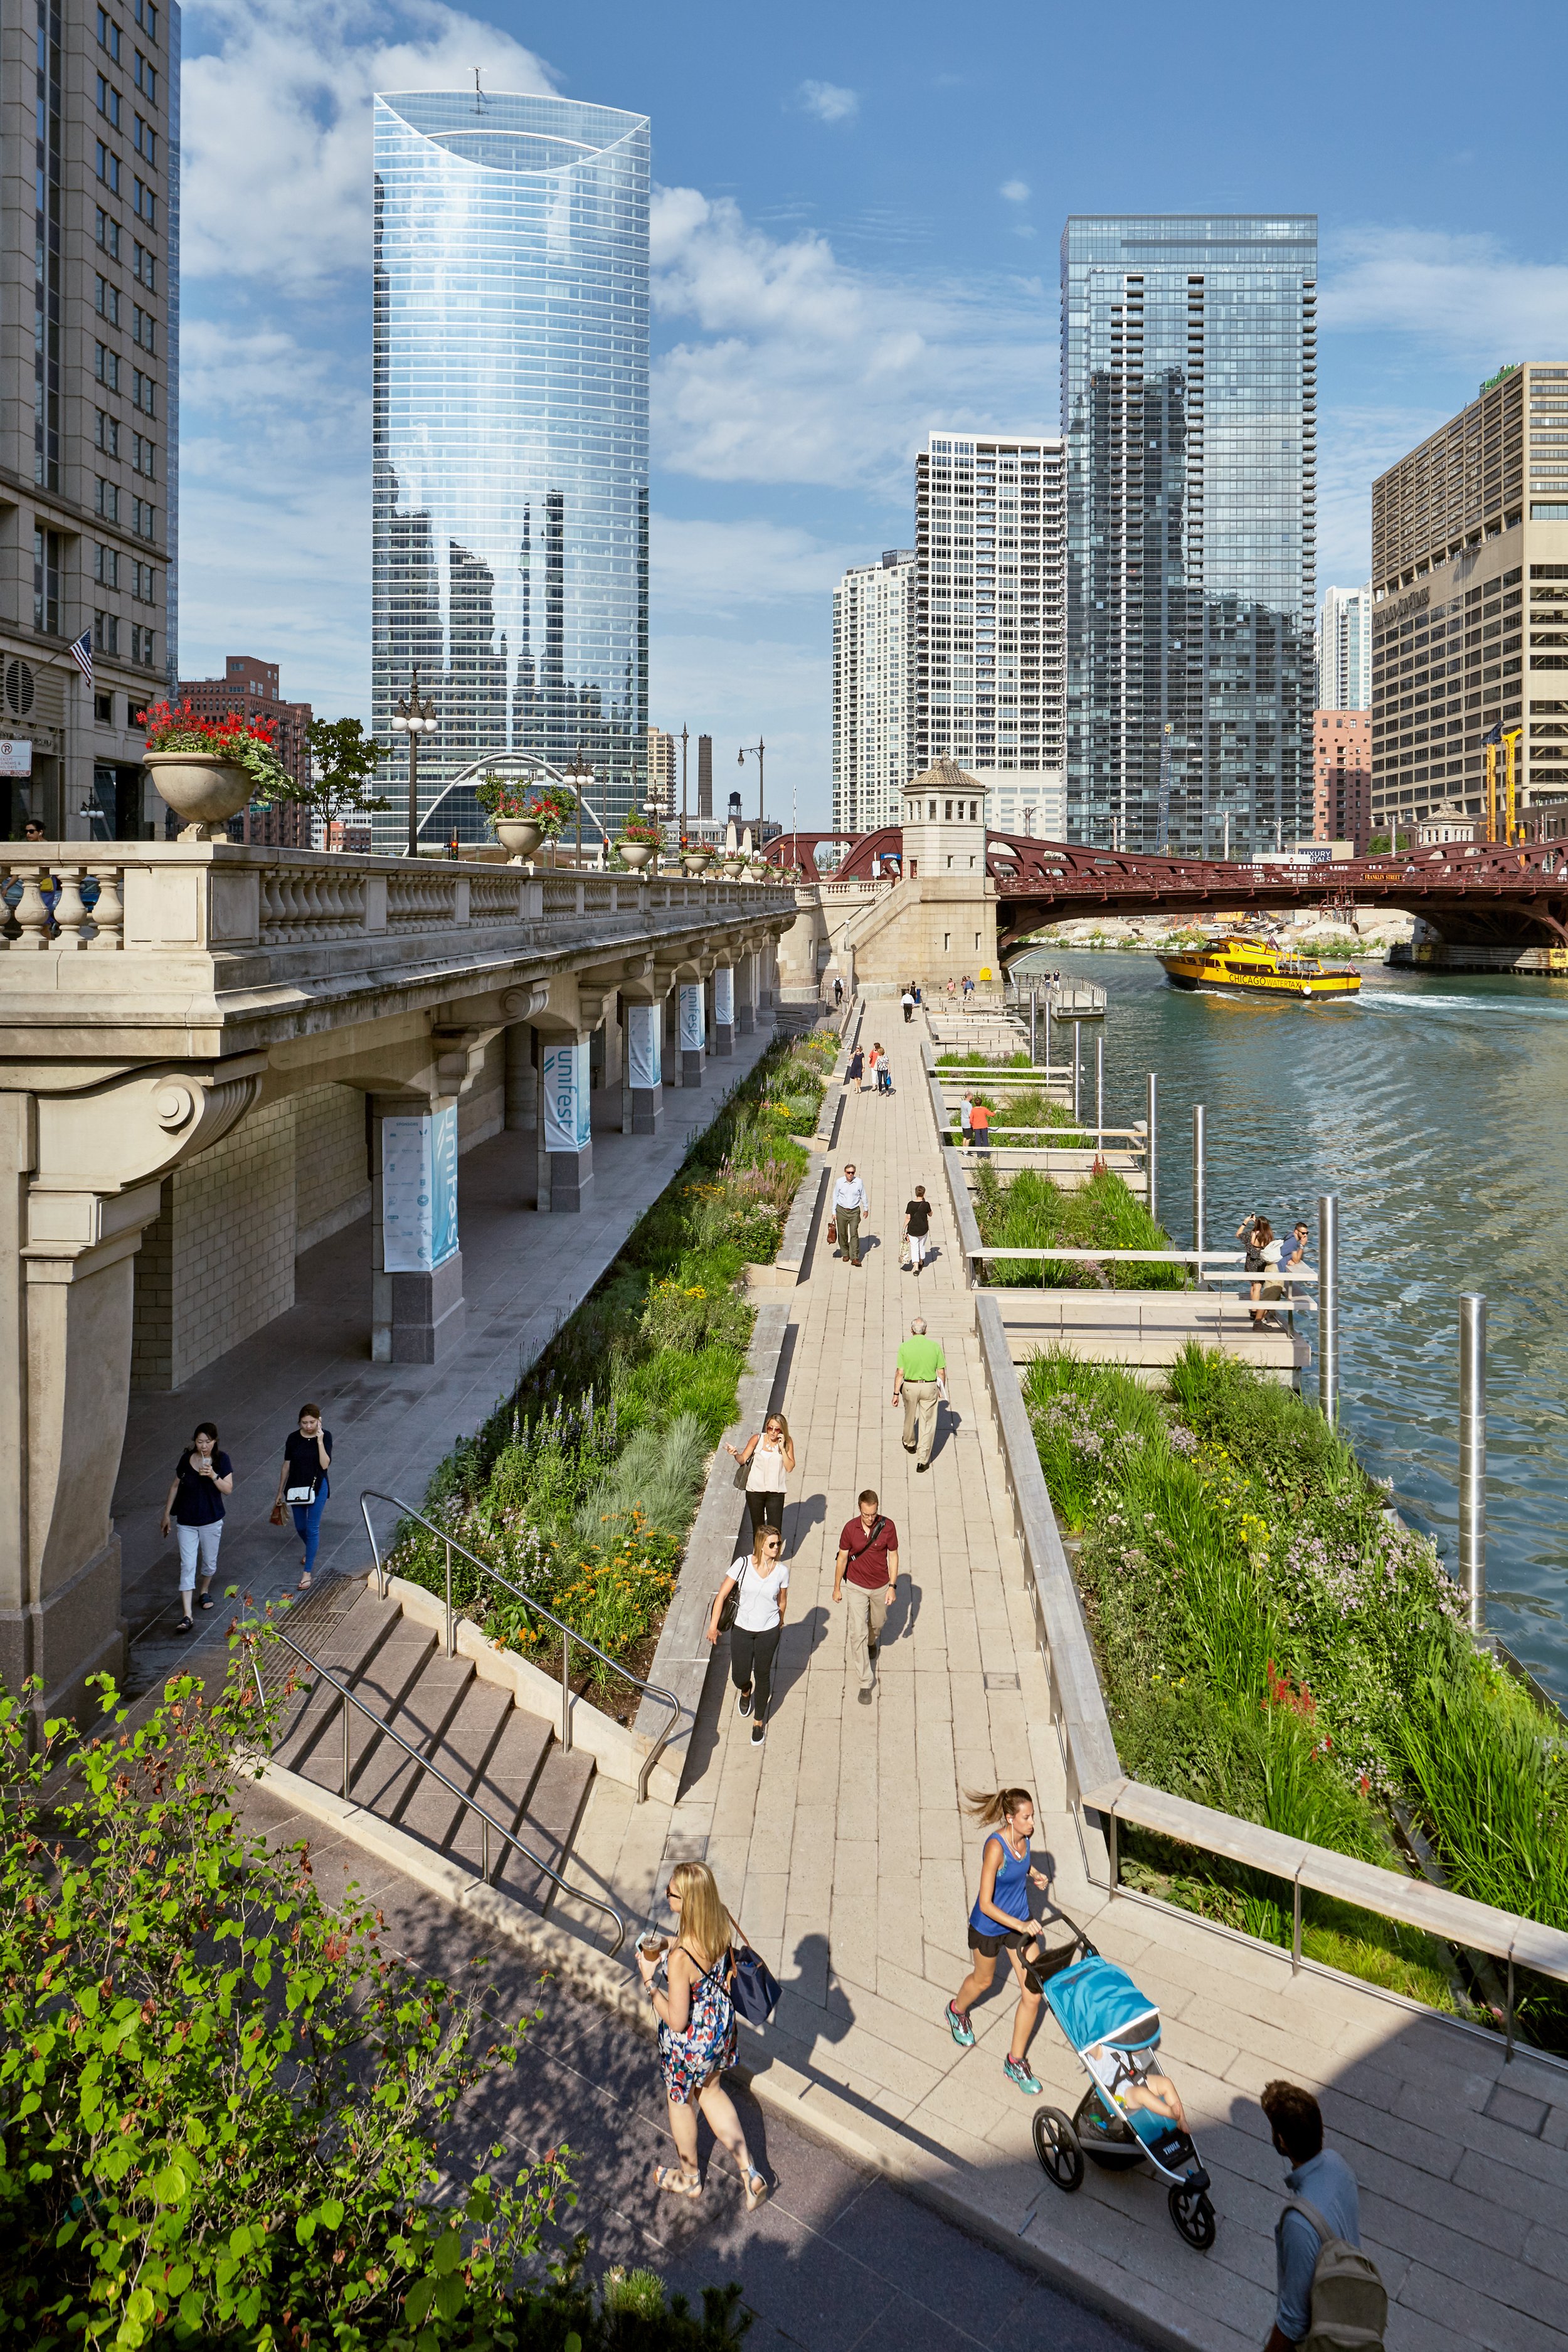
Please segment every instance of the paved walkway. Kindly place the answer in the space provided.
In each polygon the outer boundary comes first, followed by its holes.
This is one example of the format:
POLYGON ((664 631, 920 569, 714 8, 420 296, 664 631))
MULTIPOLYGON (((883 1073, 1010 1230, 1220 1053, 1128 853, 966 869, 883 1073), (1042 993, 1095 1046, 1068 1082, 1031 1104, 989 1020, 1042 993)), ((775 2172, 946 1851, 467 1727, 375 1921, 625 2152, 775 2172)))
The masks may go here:
MULTIPOLYGON (((1447 2352, 1464 2344, 1533 2352, 1568 2344, 1568 2074, 1523 2059, 1505 2068, 1500 2047, 1355 1986, 1306 1971, 1159 1907, 1106 1898, 1083 1878, 960 1265, 944 1213, 936 1219, 937 1257, 918 1282, 899 1269, 902 1206, 918 1181, 942 1202, 935 1130, 912 1030, 880 1014, 900 1091, 848 1099, 836 1160, 857 1161, 872 1194, 864 1269, 837 1264, 820 1235, 795 1298, 796 1327, 784 1400, 800 1462, 784 1522, 793 1580, 775 1710, 761 1751, 714 1673, 683 1801, 637 1809, 613 1783, 596 1781, 575 1858, 650 1917, 672 1861, 701 1855, 786 1990, 773 2027, 748 2046, 759 2074, 777 2063, 804 2078, 799 2116, 852 2116, 898 2169, 922 2172, 944 2192, 1149 2323, 1163 2338, 1233 2352, 1262 2344, 1272 2318, 1273 2230, 1282 2183, 1256 2095, 1280 2073, 1318 2089, 1332 2136, 1361 2178, 1363 2234, 1394 2299, 1390 2352, 1447 2352), (977 2046, 959 2053, 943 2024, 943 2003, 962 1979, 980 1840, 959 1809, 962 1790, 1032 1785, 1062 1907, 1160 2003, 1169 2058, 1215 2185, 1217 2244, 1201 2256, 1178 2239, 1152 2179, 1097 2174, 1070 2200, 1047 2181, 1031 2151, 1032 2103, 1003 2077, 1013 2006, 1010 1980, 976 2010, 977 2046), (898 1524, 904 1580, 889 1621, 876 1704, 858 1706, 831 1584, 837 1533, 868 1483, 898 1524), (945 1343, 952 1397, 931 1474, 917 1477, 889 1401, 894 1351, 917 1307, 945 1343)), ((1047 2012, 1031 2052, 1048 2099, 1072 2111, 1086 2083, 1047 2012)))
MULTIPOLYGON (((259 1601, 292 1587, 300 1560, 297 1537, 268 1524, 285 1440, 305 1399, 320 1401, 335 1440, 333 1490, 321 1528, 321 1564, 354 1572, 369 1557, 357 1496, 365 1486, 389 1489, 417 1505, 431 1473, 458 1437, 475 1431, 612 1262, 633 1223, 675 1175, 695 1130, 710 1123, 723 1096, 752 1067, 773 1034, 770 1017, 728 1057, 707 1064, 702 1088, 666 1087, 661 1135, 626 1138, 599 1117, 619 1118, 619 1089, 595 1097, 594 1193, 585 1213, 539 1217, 530 1206, 536 1188, 533 1132, 501 1132, 459 1160, 459 1217, 468 1314, 464 1344, 437 1367, 376 1364, 369 1360, 371 1234, 368 1215, 298 1260, 295 1307, 221 1357, 174 1393, 133 1392, 113 1509, 122 1545, 124 1604, 133 1635, 129 1686, 134 1694, 189 1658, 193 1643, 171 1633, 177 1609, 177 1548, 157 1529, 173 1470, 197 1419, 213 1419, 236 1468, 215 1591, 235 1583, 259 1601)), ((227 1627, 229 1610, 216 1607, 205 1622, 214 1639, 227 1627)))

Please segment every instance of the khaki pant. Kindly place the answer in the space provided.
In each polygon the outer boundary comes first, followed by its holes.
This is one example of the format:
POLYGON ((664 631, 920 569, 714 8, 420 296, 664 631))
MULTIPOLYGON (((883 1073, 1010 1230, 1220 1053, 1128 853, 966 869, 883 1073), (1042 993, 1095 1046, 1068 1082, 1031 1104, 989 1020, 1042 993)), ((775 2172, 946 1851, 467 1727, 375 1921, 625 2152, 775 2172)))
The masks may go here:
POLYGON ((906 1447, 916 1444, 918 1428, 917 1463, 930 1464, 937 1425, 939 1387, 935 1381, 911 1381, 905 1378, 901 1387, 903 1408, 903 1442, 906 1447))
POLYGON ((891 1595, 890 1585, 869 1589, 847 1580, 844 1588, 847 1612, 847 1631, 850 1657, 862 1689, 870 1689, 875 1680, 874 1668, 869 1654, 868 1643, 879 1641, 891 1595))
POLYGON ((837 1245, 842 1255, 857 1265, 860 1259, 859 1229, 861 1212, 858 1208, 847 1209, 839 1208, 835 1211, 835 1219, 837 1245))

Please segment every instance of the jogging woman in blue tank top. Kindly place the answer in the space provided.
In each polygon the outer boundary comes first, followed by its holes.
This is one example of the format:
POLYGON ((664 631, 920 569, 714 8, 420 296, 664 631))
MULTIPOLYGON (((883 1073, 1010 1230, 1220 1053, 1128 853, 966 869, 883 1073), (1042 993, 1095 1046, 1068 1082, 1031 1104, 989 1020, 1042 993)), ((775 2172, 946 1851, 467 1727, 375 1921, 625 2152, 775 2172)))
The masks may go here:
POLYGON ((954 2040, 962 2048, 973 2046, 975 2037, 969 2013, 971 2004, 991 1988, 999 1954, 1005 1948, 1020 1989, 1005 2074, 1023 2092, 1037 2096, 1043 2087, 1026 2065, 1026 2050, 1040 2011, 1040 1981, 1029 1963, 1039 1957, 1039 1935, 1027 1907, 1029 1884, 1047 1891, 1050 1878, 1030 1865, 1034 1814, 1032 1795, 1023 1789, 1008 1789, 988 1795, 967 1795, 967 1811, 990 1827, 982 1852, 980 1887, 968 1922, 968 1945, 973 1956, 970 1974, 944 2012, 954 2040))

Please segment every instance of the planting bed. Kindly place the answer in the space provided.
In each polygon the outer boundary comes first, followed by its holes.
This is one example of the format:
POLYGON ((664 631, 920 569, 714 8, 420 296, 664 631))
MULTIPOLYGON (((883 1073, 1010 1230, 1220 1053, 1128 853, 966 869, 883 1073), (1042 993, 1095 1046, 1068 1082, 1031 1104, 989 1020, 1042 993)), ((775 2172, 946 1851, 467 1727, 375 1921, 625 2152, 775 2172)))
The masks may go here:
MULTIPOLYGON (((1102 1170, 1076 1189, 1063 1189, 1043 1173, 1026 1170, 1005 1179, 983 1160, 975 1163, 974 1213, 982 1242, 1001 1248, 1081 1248, 1171 1250, 1174 1244, 1119 1175, 1102 1170)), ((984 1276, 1011 1287, 1183 1290, 1191 1286, 1186 1270, 1179 1265, 1108 1261, 1100 1265, 1068 1260, 1007 1260, 983 1266, 984 1276)))
MULTIPOLYGON (((1022 1369, 1021 1382, 1048 1490, 1071 1550, 1121 1762, 1128 1775, 1243 1819, 1394 1870, 1410 1867, 1401 1849, 1401 1817, 1426 1838, 1448 1885, 1487 1904, 1568 1930, 1568 1748, 1561 1722, 1468 1639, 1458 1594, 1430 1541, 1400 1523, 1342 1437, 1300 1398, 1228 1359, 1191 1347, 1159 1394, 1116 1369, 1047 1353, 1022 1369)), ((1497 1980, 1425 1937, 1314 1896, 1303 1898, 1307 1955, 1425 2001, 1491 2021, 1499 2002, 1497 1980)), ((1268 1877, 1129 1831, 1127 1881, 1277 1944, 1291 1940, 1290 1890, 1268 1877)), ((1559 1987, 1521 1980, 1520 2029, 1543 2047, 1568 2052, 1568 2003, 1559 1987)))
MULTIPOLYGON (((819 1032, 769 1050, 629 1235, 618 1258, 513 1392, 437 1467, 424 1502, 428 1517, 633 1673, 647 1671, 675 1584, 713 1449, 731 1419, 755 1315, 739 1286, 745 1264, 772 1261, 809 1156, 794 1137, 813 1131, 838 1041, 819 1032)), ((559 1662, 559 1642, 549 1625, 455 1556, 453 1599, 490 1638, 548 1668, 559 1662)), ((388 1563, 394 1572, 444 1594, 445 1546, 420 1528, 405 1524, 388 1563)), ((584 1686, 624 1714, 631 1697, 620 1677, 585 1659, 584 1686)))

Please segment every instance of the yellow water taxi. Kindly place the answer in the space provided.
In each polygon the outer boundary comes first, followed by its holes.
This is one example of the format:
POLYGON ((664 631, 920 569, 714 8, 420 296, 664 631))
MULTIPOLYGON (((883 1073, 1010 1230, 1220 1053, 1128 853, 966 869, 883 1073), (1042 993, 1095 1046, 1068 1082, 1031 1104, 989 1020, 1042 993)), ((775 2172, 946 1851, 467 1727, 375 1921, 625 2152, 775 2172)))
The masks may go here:
POLYGON ((1361 974, 1352 967, 1326 966, 1315 957, 1287 954, 1269 945, 1234 935, 1198 947, 1163 953, 1158 958, 1172 982, 1179 987, 1301 999, 1352 996, 1361 991, 1361 974))

